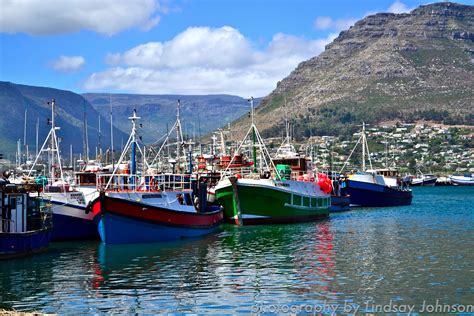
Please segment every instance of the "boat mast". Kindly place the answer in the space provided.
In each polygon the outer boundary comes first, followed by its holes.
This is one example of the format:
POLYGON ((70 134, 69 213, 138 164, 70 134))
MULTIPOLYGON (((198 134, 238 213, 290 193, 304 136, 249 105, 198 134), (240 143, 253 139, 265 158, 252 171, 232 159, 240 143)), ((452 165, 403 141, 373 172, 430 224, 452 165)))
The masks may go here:
POLYGON ((285 117, 285 123, 286 137, 284 143, 290 144, 291 140, 290 133, 290 126, 288 118, 288 112, 286 94, 286 88, 285 86, 284 95, 284 99, 285 117))
POLYGON ((36 128, 36 139, 35 156, 39 155, 38 154, 39 136, 39 117, 37 117, 36 128))
POLYGON ((361 133, 362 139, 362 170, 365 171, 366 171, 365 156, 366 153, 365 152, 366 139, 365 130, 365 122, 363 122, 362 127, 362 135, 361 133))
POLYGON ((370 154, 367 141, 366 132, 365 128, 366 126, 365 122, 363 122, 362 127, 361 139, 362 147, 362 167, 363 171, 367 171, 366 170, 365 156, 367 155, 369 163, 371 169, 373 169, 371 161, 370 154))
MULTIPOLYGON (((136 174, 136 150, 137 146, 136 133, 136 120, 138 120, 141 118, 136 115, 136 109, 134 109, 133 116, 128 118, 132 123, 132 132, 131 137, 132 135, 131 146, 131 173, 133 181, 134 181, 134 177, 136 174)), ((134 184, 132 181, 132 185, 134 184)))
POLYGON ((366 125, 364 121, 363 124, 358 126, 362 126, 362 130, 356 144, 349 155, 349 156, 339 172, 341 175, 353 154, 359 143, 361 143, 362 149, 362 167, 363 171, 366 171, 365 158, 366 152, 367 150, 368 161, 369 159, 370 168, 373 169, 372 166, 369 149, 368 148, 367 140, 365 131, 365 127, 366 125))
POLYGON ((21 139, 18 139, 17 144, 17 167, 20 168, 21 164, 21 139))
POLYGON ((225 130, 221 129, 218 131, 220 132, 221 142, 221 151, 222 155, 226 155, 226 151, 224 135, 224 131, 225 130))
POLYGON ((177 138, 176 143, 177 147, 176 158, 177 167, 178 171, 181 170, 180 163, 180 156, 181 158, 180 151, 180 147, 182 146, 183 140, 182 130, 180 118, 180 101, 178 98, 177 107, 177 113, 176 128, 177 138))
MULTIPOLYGON (((106 185, 105 190, 109 188, 117 172, 129 149, 131 149, 131 166, 130 175, 132 179, 130 180, 131 188, 134 189, 136 182, 136 150, 138 150, 143 157, 145 156, 145 152, 146 148, 142 149, 138 145, 137 132, 136 121, 142 118, 138 117, 136 113, 136 109, 133 110, 133 116, 127 118, 132 121, 132 129, 131 133, 123 150, 116 166, 106 185)), ((143 163, 144 161, 143 169, 150 167, 145 158, 144 158, 143 163)))
POLYGON ((99 114, 98 129, 98 160, 101 161, 102 157, 101 137, 101 117, 99 114))
POLYGON ((262 157, 261 168, 263 171, 265 166, 269 172, 271 169, 276 170, 275 166, 268 151, 260 134, 255 124, 254 116, 253 97, 252 97, 247 101, 250 101, 251 107, 251 125, 242 141, 234 152, 234 153, 229 164, 226 168, 221 174, 221 179, 225 177, 227 171, 234 161, 236 154, 240 152, 241 149, 244 145, 252 133, 253 153, 253 161, 254 165, 253 172, 255 173, 257 172, 256 163, 256 142, 258 141, 259 148, 262 152, 262 157))
POLYGON ((113 171, 115 169, 114 160, 114 146, 113 127, 113 118, 112 105, 112 101, 111 94, 109 94, 110 113, 110 128, 111 146, 110 152, 111 156, 112 166, 113 171))
POLYGON ((56 141, 55 128, 55 99, 53 98, 51 102, 51 122, 52 126, 51 128, 52 132, 51 143, 51 183, 52 185, 55 181, 55 158, 56 144, 55 139, 56 141))
POLYGON ((28 160, 28 155, 29 155, 28 151, 28 147, 26 142, 27 128, 27 108, 25 109, 24 126, 24 130, 23 145, 25 149, 26 153, 26 157, 25 162, 29 161, 28 160))
POLYGON ((54 183, 56 179, 56 163, 55 161, 56 157, 59 166, 60 174, 63 185, 64 185, 64 178, 62 168, 61 160, 59 150, 58 142, 56 134, 56 130, 60 130, 60 127, 55 127, 55 99, 53 98, 51 102, 47 103, 51 105, 51 119, 48 119, 48 125, 50 121, 52 126, 43 144, 37 155, 33 164, 29 171, 28 176, 31 175, 42 152, 46 151, 51 156, 50 160, 51 166, 50 171, 51 183, 54 183), (49 141, 50 145, 50 148, 45 149, 49 141))
POLYGON ((251 109, 251 116, 252 136, 252 148, 253 164, 254 168, 253 169, 253 173, 257 173, 257 165, 256 148, 255 143, 256 145, 256 130, 254 118, 254 106, 253 102, 254 98, 252 97, 248 100, 250 101, 251 109))
POLYGON ((89 153, 88 134, 87 125, 86 108, 85 99, 83 99, 83 129, 84 127, 83 136, 83 150, 85 166, 88 162, 89 158, 89 153))
POLYGON ((197 109, 198 128, 199 142, 200 152, 200 156, 204 155, 203 154, 202 151, 202 147, 201 130, 200 113, 199 109, 199 105, 198 104, 196 105, 195 103, 195 106, 197 109))

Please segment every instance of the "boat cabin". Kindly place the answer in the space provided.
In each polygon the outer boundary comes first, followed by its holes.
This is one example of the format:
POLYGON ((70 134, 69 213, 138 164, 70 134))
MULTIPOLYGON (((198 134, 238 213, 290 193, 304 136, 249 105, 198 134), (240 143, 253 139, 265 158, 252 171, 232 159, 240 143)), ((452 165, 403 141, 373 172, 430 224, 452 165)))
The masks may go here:
POLYGON ((77 172, 76 175, 76 184, 79 186, 96 186, 97 182, 97 174, 92 172, 77 172))
POLYGON ((30 196, 30 191, 26 188, 19 185, 12 184, 8 184, 0 187, 0 215, 1 222, 0 229, 0 233, 24 233, 40 229, 42 228, 44 223, 51 225, 51 218, 50 207, 46 204, 45 200, 39 197, 30 196), (47 220, 49 222, 43 222, 47 220))

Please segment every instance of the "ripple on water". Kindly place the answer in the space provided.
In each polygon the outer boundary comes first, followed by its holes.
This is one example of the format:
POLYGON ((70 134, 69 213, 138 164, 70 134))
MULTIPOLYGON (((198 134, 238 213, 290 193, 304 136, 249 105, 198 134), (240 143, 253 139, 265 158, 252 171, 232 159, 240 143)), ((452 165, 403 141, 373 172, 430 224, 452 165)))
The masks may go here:
POLYGON ((473 188, 414 188, 413 206, 394 208, 360 209, 338 214, 325 221, 304 224, 244 227, 225 226, 222 232, 201 239, 155 244, 110 246, 95 242, 54 243, 47 253, 15 261, 0 262, 1 298, 0 308, 14 308, 20 311, 37 310, 45 312, 75 314, 108 312, 125 313, 161 313, 172 312, 195 313, 243 313, 251 311, 254 306, 286 304, 290 306, 328 304, 343 306, 344 302, 362 305, 366 302, 383 304, 391 300, 408 304, 421 304, 423 300, 439 298, 449 304, 474 302, 474 243, 473 188))

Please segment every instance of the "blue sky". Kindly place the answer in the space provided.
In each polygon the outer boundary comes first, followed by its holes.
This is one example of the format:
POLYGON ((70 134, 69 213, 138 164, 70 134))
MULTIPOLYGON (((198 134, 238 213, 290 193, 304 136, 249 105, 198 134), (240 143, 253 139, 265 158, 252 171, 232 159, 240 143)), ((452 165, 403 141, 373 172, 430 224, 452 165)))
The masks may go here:
MULTIPOLYGON (((238 1, 228 0, 58 0, 54 1, 24 0, 14 1, 0 0, 0 80, 32 85, 52 87, 80 92, 112 92, 162 94, 202 94, 223 93, 244 96, 264 96, 273 90, 277 82, 289 74, 300 62, 317 55, 342 31, 366 15, 381 12, 403 13, 430 2, 413 0, 363 0, 355 1, 341 0, 325 1, 311 0, 238 1)), ((462 0, 464 4, 474 4, 474 0, 462 0)))

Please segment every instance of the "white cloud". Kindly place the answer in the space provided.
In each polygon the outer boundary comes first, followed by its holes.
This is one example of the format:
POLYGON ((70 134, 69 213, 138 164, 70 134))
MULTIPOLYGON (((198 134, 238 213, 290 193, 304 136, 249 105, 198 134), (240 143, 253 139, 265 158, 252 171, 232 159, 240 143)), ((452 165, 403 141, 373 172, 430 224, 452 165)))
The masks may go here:
POLYGON ((324 16, 321 16, 317 17, 314 23, 314 24, 317 29, 319 29, 323 30, 331 28, 333 23, 333 19, 330 17, 324 16))
POLYGON ((408 7, 405 4, 398 0, 397 0, 388 8, 388 12, 397 14, 404 13, 408 13, 413 9, 408 7))
POLYGON ((335 20, 330 17, 326 16, 320 16, 315 19, 314 25, 316 29, 323 30, 331 29, 336 31, 340 31, 348 29, 351 26, 358 20, 354 18, 340 19, 335 19, 335 20))
POLYGON ((61 55, 56 61, 52 62, 51 67, 56 70, 58 71, 65 72, 71 72, 79 70, 85 64, 85 60, 84 57, 80 56, 65 56, 61 55))
POLYGON ((85 89, 94 91, 112 88, 137 93, 156 93, 202 94, 223 93, 244 96, 264 96, 274 89, 277 82, 286 76, 301 62, 319 54, 336 35, 332 34, 323 39, 311 40, 280 33, 274 35, 270 43, 262 50, 255 49, 251 42, 237 30, 228 26, 219 28, 199 27, 190 27, 167 42, 150 42, 132 48, 122 53, 109 54, 105 60, 113 67, 91 75, 84 83, 85 89))
POLYGON ((138 27, 147 31, 159 23, 158 13, 160 8, 157 0, 135 0, 131 1, 123 0, 61 0, 49 1, 29 0, 11 1, 7 0, 1 2, 2 7, 0 11, 0 32, 13 33, 26 33, 34 35, 41 35, 62 34, 87 30, 107 35, 111 35, 132 27, 138 27))

